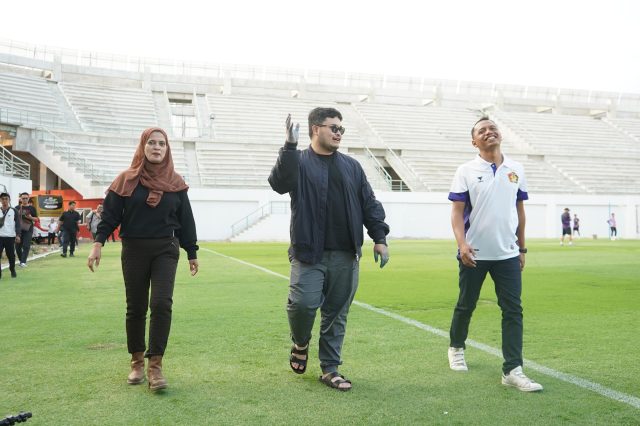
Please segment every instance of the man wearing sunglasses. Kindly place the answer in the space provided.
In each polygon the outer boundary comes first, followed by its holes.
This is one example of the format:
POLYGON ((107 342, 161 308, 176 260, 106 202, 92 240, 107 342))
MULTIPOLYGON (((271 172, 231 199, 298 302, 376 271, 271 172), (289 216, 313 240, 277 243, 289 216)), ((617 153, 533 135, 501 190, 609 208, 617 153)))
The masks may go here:
POLYGON ((308 116, 310 145, 307 149, 297 150, 299 124, 294 127, 290 114, 286 120, 286 140, 268 180, 272 188, 280 194, 289 193, 291 198, 291 216, 289 258, 291 263, 290 282, 287 310, 293 344, 290 356, 290 366, 295 373, 301 374, 306 371, 311 333, 317 309, 321 310, 319 353, 322 383, 341 392, 351 390, 351 382, 338 372, 348 312, 358 286, 358 276, 364 226, 374 242, 374 259, 383 267, 390 260, 385 238, 389 231, 383 207, 376 198, 359 163, 338 151, 345 129, 342 125, 342 114, 334 108, 314 108, 308 116))

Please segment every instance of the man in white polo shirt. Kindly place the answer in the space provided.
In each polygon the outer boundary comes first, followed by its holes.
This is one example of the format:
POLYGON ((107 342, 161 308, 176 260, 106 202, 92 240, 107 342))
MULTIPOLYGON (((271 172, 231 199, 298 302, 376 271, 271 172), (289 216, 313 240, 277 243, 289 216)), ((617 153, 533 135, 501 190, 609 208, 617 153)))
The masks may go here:
POLYGON ((471 317, 480 294, 481 288, 488 272, 495 283, 495 290, 502 313, 502 350, 504 358, 502 384, 515 387, 523 391, 542 391, 542 386, 525 376, 522 370, 523 359, 522 354, 523 328, 521 298, 522 281, 521 274, 525 264, 525 214, 523 201, 528 199, 525 174, 522 165, 501 154, 501 135, 495 123, 486 117, 476 122, 471 131, 472 145, 480 151, 476 158, 462 165, 457 169, 448 199, 452 201, 452 227, 458 245, 459 275, 459 297, 454 312, 450 330, 450 346, 448 352, 450 368, 457 371, 467 371, 464 352, 471 317))

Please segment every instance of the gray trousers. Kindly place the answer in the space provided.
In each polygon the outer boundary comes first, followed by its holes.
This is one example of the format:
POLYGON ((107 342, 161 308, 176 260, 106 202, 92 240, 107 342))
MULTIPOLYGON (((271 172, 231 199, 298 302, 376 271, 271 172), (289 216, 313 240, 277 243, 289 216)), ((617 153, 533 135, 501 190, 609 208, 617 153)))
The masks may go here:
POLYGON ((354 253, 349 251, 325 251, 321 261, 316 264, 305 264, 295 259, 291 260, 290 288, 287 306, 287 310, 292 340, 299 346, 305 346, 310 340, 317 309, 321 309, 321 322, 319 344, 319 353, 320 365, 323 373, 330 373, 336 371, 341 363, 341 351, 344 338, 349 308, 354 298, 358 286, 359 270, 359 265, 354 253))

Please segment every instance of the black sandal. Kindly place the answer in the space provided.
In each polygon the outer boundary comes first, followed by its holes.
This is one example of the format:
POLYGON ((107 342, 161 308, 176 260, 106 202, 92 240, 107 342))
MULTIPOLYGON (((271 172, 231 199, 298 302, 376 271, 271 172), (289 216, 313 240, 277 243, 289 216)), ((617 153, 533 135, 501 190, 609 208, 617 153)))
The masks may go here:
POLYGON ((319 377, 319 381, 331 388, 336 389, 344 392, 352 390, 352 386, 348 387, 340 387, 340 385, 346 383, 351 384, 351 381, 346 379, 345 377, 337 372, 333 372, 323 377, 322 375, 319 377))
POLYGON ((309 347, 309 343, 308 342, 304 349, 300 349, 296 348, 296 344, 292 345, 290 357, 290 366, 293 371, 297 374, 301 374, 305 373, 307 364, 309 347), (304 359, 299 358, 295 355, 303 355, 307 357, 304 359), (294 368, 293 363, 298 364, 298 368, 294 368))

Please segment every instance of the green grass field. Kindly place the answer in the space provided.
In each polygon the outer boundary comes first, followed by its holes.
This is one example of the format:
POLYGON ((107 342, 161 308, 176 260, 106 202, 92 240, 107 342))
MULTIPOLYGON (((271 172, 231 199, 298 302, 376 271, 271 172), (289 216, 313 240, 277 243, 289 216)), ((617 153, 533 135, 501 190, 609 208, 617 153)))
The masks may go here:
MULTIPOLYGON (((182 257, 175 289, 173 327, 163 367, 170 386, 165 393, 152 394, 143 386, 127 386, 128 362, 124 329, 124 292, 121 274, 119 244, 107 244, 99 271, 93 275, 86 267, 87 245, 82 245, 75 259, 52 256, 34 261, 12 281, 5 269, 0 285, 0 418, 23 410, 34 412, 27 425, 320 424, 640 424, 640 409, 524 367, 527 373, 546 387, 542 393, 527 394, 500 385, 501 359, 474 348, 467 349, 468 374, 449 371, 446 354, 448 339, 358 306, 352 306, 343 354, 342 372, 354 382, 353 392, 339 393, 318 383, 317 330, 312 341, 311 362, 306 374, 298 377, 288 368, 288 325, 284 309, 287 293, 286 280, 213 253, 222 253, 288 276, 286 244, 203 243, 199 254, 201 271, 194 279, 188 275, 186 255, 182 257)), ((640 241, 578 241, 574 247, 560 247, 555 240, 531 240, 524 277, 525 359, 640 399, 640 378, 638 332, 640 328, 640 241)), ((446 331, 457 295, 457 271, 453 241, 392 241, 390 264, 381 271, 373 262, 370 245, 365 245, 357 300, 446 331)), ((499 349, 500 345, 500 317, 491 280, 487 280, 471 324, 470 339, 499 349)))

